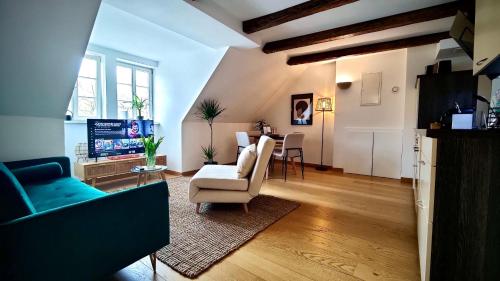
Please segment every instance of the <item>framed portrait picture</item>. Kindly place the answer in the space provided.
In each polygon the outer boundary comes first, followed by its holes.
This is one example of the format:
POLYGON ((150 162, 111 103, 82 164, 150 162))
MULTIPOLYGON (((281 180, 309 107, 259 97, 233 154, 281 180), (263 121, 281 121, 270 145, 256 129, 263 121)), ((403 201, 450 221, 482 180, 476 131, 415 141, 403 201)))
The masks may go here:
POLYGON ((309 93, 307 94, 297 94, 291 96, 291 125, 312 125, 313 117, 313 93, 309 93))

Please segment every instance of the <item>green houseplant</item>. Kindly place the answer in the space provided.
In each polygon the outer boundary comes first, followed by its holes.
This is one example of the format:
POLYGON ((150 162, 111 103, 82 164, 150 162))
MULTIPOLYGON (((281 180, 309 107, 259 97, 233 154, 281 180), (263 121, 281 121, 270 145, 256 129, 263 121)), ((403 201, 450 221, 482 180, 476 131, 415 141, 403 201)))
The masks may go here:
POLYGON ((142 99, 136 95, 133 95, 132 102, 132 108, 137 110, 138 114, 137 118, 140 120, 143 120, 142 111, 145 107, 146 105, 147 99, 142 99))
POLYGON ((149 168, 154 168, 156 163, 156 152, 159 146, 163 141, 164 137, 160 137, 155 143, 154 136, 152 135, 146 138, 142 137, 141 138, 141 139, 144 145, 145 150, 146 162, 146 166, 149 168))
POLYGON ((220 115, 225 109, 220 104, 218 100, 214 99, 206 99, 201 101, 197 107, 197 116, 201 119, 207 121, 210 128, 210 146, 206 147, 202 147, 202 151, 203 155, 206 160, 205 164, 218 164, 214 160, 215 154, 216 156, 216 151, 213 145, 213 125, 214 119, 220 115))

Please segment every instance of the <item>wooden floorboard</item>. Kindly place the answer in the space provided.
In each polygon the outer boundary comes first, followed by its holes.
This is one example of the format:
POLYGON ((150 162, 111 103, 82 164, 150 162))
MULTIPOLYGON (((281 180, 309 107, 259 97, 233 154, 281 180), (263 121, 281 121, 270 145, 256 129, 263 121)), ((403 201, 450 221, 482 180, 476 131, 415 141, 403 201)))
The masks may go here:
MULTIPOLYGON (((264 181, 261 193, 301 202, 300 207, 259 234, 253 239, 202 274, 195 280, 391 280, 419 280, 419 274, 415 214, 413 202, 413 191, 411 187, 396 180, 353 175, 347 175, 332 171, 320 172, 312 168, 306 168, 304 180, 290 172, 286 183, 279 175, 271 175, 270 179, 264 181)), ((157 272, 154 274, 148 256, 115 274, 110 280, 188 280, 161 262, 157 261, 157 272)), ((118 184, 113 182, 114 186, 102 188, 114 188, 118 184)), ((276 173, 281 170, 277 165, 276 173)))

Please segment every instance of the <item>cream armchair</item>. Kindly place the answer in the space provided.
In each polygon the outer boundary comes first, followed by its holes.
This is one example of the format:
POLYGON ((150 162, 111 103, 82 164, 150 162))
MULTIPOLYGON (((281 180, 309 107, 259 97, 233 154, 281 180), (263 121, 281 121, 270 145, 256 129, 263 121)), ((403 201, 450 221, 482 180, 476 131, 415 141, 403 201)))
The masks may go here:
POLYGON ((260 190, 270 157, 274 149, 275 141, 268 137, 262 135, 257 146, 257 158, 254 166, 248 178, 238 178, 237 169, 235 165, 206 165, 199 170, 192 178, 190 182, 189 195, 189 201, 196 204, 196 212, 199 213, 200 203, 242 203, 244 207, 245 212, 248 212, 247 204, 250 200, 258 195, 260 190))

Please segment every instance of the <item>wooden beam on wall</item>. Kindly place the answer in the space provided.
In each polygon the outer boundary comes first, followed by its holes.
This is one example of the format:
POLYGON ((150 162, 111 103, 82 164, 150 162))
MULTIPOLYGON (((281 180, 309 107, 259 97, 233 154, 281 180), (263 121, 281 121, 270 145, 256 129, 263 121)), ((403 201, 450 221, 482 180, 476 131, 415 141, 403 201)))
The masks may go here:
POLYGON ((448 17, 455 15, 459 7, 458 2, 452 2, 421 9, 386 17, 350 25, 331 29, 310 34, 300 36, 266 43, 263 49, 264 53, 272 53, 302 47, 360 35, 408 25, 448 17))
POLYGON ((317 62, 328 60, 336 59, 340 57, 352 55, 359 55, 372 53, 392 50, 412 47, 436 43, 443 39, 450 38, 449 32, 441 32, 432 34, 413 37, 391 41, 359 46, 335 50, 303 55, 293 56, 288 59, 287 64, 290 65, 296 65, 317 62))
POLYGON ((248 34, 252 33, 278 25, 317 13, 342 6, 348 4, 358 1, 359 0, 311 0, 264 16, 244 21, 243 24, 243 31, 248 34))

